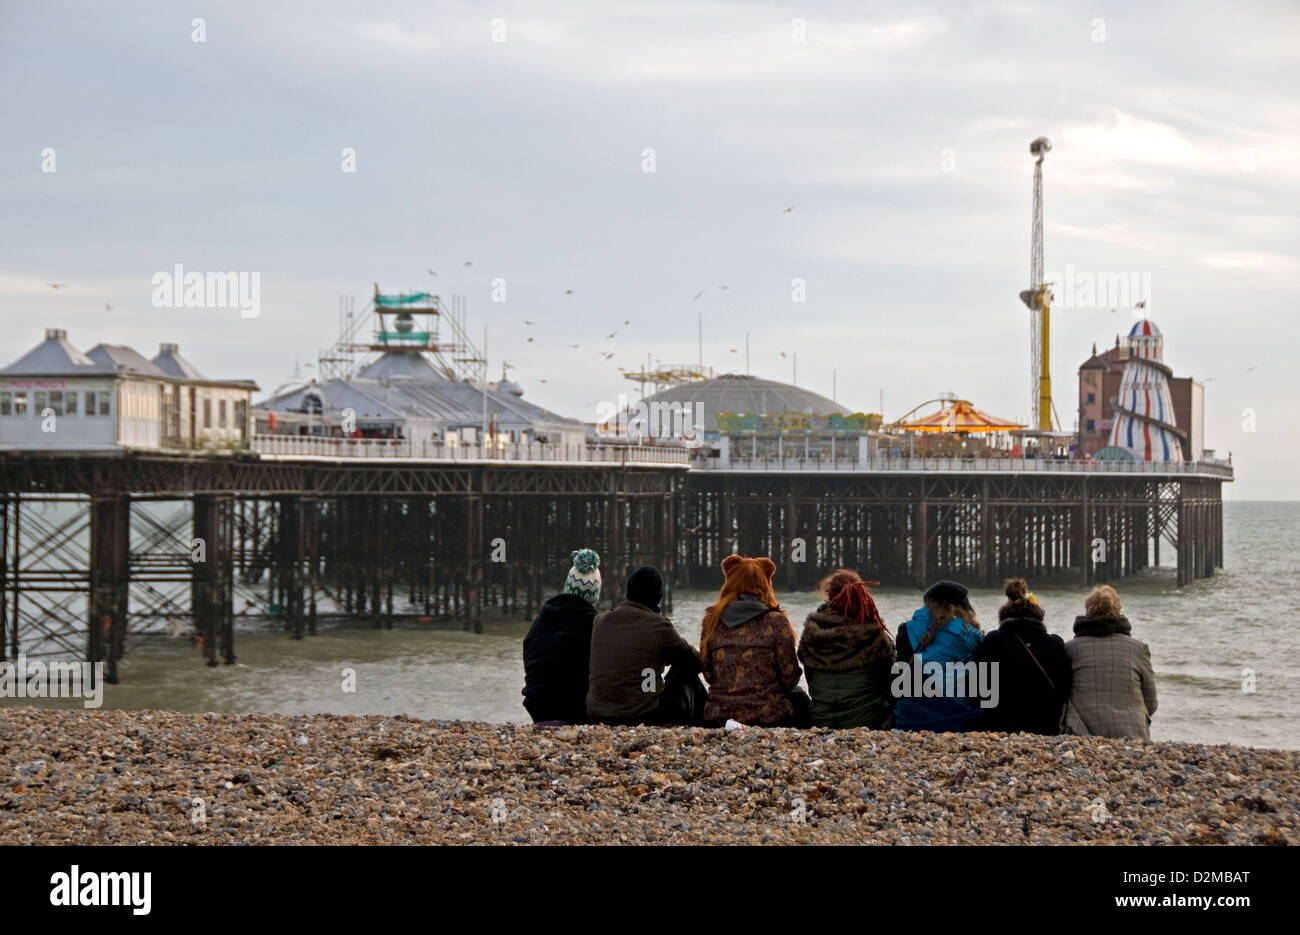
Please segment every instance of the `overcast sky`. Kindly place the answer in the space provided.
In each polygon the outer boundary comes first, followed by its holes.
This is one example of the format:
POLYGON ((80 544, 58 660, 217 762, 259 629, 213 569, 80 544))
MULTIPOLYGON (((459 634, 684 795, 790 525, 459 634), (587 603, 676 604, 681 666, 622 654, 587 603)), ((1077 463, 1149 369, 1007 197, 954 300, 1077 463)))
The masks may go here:
MULTIPOLYGON (((949 390, 1000 416, 1029 420, 1029 319, 1016 294, 1028 285, 1033 137, 1045 135, 1046 268, 1064 275, 1134 274, 1165 337, 1166 363, 1206 383, 1206 446, 1232 453, 1239 478, 1227 496, 1294 500, 1300 440, 1295 349, 1300 144, 1300 7, 1282 3, 1075 3, 1047 13, 1034 3, 918 4, 709 2, 275 3, 28 3, 0 0, 0 323, 0 365, 15 359, 57 325, 84 351, 100 341, 133 345, 150 356, 169 340, 210 376, 254 378, 269 392, 335 338, 338 295, 419 289, 465 295, 474 335, 487 324, 493 376, 507 360, 531 400, 589 421, 598 402, 636 389, 617 368, 697 359, 697 315, 703 315, 705 365, 742 372, 748 332, 751 373, 790 381, 794 354, 803 384, 858 410, 896 415, 949 390), (151 276, 181 263, 186 269, 260 272, 262 313, 153 307, 151 276), (507 302, 492 302, 492 280, 505 280, 507 302), (342 171, 344 148, 354 149, 356 172, 342 171), (805 282, 806 302, 792 301, 793 280, 805 282)), ((1131 311, 1062 301, 1059 281, 1052 340, 1055 407, 1074 428, 1078 363, 1131 325, 1131 311)))

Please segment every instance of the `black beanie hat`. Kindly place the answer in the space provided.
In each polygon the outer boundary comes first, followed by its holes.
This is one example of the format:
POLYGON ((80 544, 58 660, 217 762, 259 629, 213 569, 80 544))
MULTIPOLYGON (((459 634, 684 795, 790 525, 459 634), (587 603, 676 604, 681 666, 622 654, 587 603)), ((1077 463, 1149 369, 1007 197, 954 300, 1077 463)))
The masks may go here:
POLYGON ((940 602, 951 604, 967 610, 973 610, 968 598, 968 589, 959 583, 943 580, 931 586, 924 594, 924 600, 940 602))
POLYGON ((627 599, 641 604, 658 612, 664 589, 664 584, 662 575, 655 567, 646 565, 636 569, 628 579, 626 590, 627 599))

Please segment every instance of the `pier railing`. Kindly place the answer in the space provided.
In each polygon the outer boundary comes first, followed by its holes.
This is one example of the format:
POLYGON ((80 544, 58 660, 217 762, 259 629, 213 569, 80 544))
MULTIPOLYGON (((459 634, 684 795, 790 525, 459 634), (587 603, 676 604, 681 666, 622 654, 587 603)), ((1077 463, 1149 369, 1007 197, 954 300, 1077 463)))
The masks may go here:
POLYGON ((1148 462, 1092 461, 1014 458, 992 459, 922 458, 822 459, 797 457, 739 458, 733 456, 726 464, 718 458, 692 461, 693 468, 710 472, 882 472, 929 473, 976 472, 1198 475, 1233 479, 1233 470, 1230 465, 1216 462, 1148 462))
POLYGON ((430 440, 354 438, 260 434, 253 437, 252 450, 264 457, 274 459, 309 459, 318 460, 357 459, 411 460, 441 462, 583 463, 678 466, 686 468, 690 453, 684 448, 646 446, 588 445, 563 445, 536 443, 472 445, 437 442, 430 440))

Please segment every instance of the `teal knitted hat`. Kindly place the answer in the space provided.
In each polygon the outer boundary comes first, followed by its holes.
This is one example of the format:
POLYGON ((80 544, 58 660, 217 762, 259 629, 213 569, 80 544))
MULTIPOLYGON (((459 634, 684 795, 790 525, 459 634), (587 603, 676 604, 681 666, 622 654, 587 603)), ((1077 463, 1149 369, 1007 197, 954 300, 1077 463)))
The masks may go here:
POLYGON ((581 597, 594 605, 599 597, 602 585, 602 579, 598 568, 600 560, 598 553, 590 549, 581 549, 573 553, 573 564, 565 580, 564 593, 573 594, 581 597))

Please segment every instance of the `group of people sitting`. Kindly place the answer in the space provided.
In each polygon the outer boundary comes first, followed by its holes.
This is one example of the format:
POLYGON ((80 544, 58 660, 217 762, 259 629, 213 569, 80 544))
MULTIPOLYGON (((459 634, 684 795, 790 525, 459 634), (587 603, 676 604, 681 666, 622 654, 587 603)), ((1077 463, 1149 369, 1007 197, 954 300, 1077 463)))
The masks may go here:
POLYGON ((724 580, 716 601, 705 611, 698 650, 680 635, 660 609, 665 584, 659 570, 645 565, 628 577, 625 600, 599 614, 596 608, 602 585, 597 552, 585 548, 576 552, 562 593, 545 602, 524 640, 524 706, 538 724, 739 725, 952 731, 975 730, 1146 738, 1156 708, 1155 680, 1147 645, 1133 638, 1114 588, 1103 585, 1090 592, 1069 643, 1046 631, 1043 610, 1022 578, 1007 580, 997 630, 984 634, 962 584, 942 580, 925 592, 923 605, 891 635, 862 576, 843 568, 820 582, 821 605, 807 616, 800 638, 773 593, 774 562, 732 554, 722 561, 724 580))

